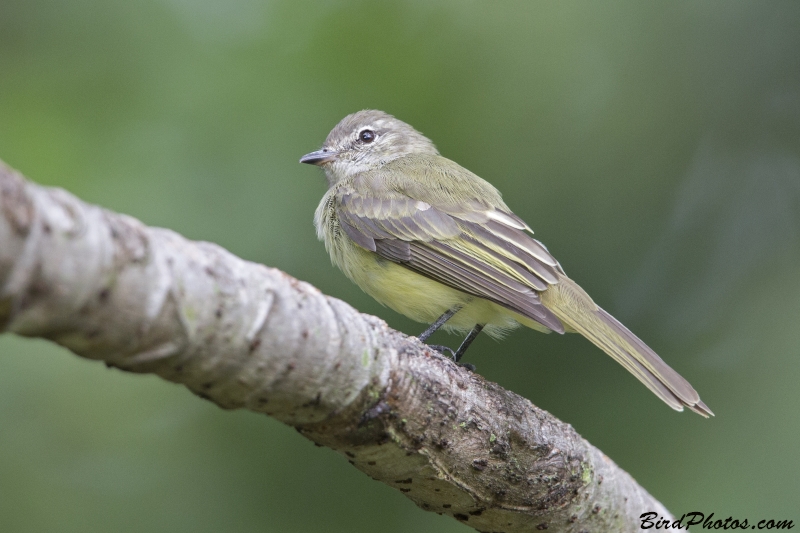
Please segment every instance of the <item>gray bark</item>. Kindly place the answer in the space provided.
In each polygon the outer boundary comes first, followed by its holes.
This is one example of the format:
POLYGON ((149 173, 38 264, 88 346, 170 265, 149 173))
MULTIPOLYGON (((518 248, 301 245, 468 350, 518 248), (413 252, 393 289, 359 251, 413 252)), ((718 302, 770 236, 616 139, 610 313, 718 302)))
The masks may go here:
POLYGON ((48 339, 80 355, 131 372, 157 374, 226 409, 243 408, 273 416, 315 442, 334 449, 369 476, 398 489, 424 510, 448 515, 479 531, 512 533, 545 530, 560 532, 638 532, 642 513, 652 511, 669 518, 668 511, 599 450, 580 437, 573 428, 519 396, 460 367, 418 341, 388 328, 382 320, 363 314, 280 271, 239 259, 214 244, 190 241, 169 230, 147 227, 137 220, 84 203, 62 190, 34 185, 0 163, 0 331, 48 339))

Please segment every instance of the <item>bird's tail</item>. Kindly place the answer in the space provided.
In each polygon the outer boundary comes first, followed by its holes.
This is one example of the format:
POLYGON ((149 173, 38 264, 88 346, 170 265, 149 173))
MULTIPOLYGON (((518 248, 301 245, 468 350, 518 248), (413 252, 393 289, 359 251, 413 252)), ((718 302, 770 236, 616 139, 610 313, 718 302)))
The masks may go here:
POLYGON ((650 348, 616 319, 594 303, 590 297, 572 280, 562 275, 557 283, 541 294, 542 303, 552 311, 564 324, 567 328, 581 334, 613 358, 634 375, 662 400, 675 410, 682 411, 684 406, 705 417, 713 416, 712 412, 700 399, 698 394, 686 380, 670 367, 650 348))

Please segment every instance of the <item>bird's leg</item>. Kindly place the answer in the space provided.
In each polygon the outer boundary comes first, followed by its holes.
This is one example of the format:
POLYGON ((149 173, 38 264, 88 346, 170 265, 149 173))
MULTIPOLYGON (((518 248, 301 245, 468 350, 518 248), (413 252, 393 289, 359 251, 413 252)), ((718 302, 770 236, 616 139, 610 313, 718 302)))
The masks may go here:
POLYGON ((420 341, 424 342, 435 332, 442 326, 460 310, 462 306, 455 306, 444 313, 422 333, 418 337, 420 341))
MULTIPOLYGON (((459 361, 467 349, 484 327, 482 324, 476 324, 459 347, 457 351, 454 351, 449 347, 441 345, 428 345, 441 353, 448 352, 455 362, 473 372, 476 367, 468 363, 459 363, 459 361)), ((438 319, 421 334, 418 337, 423 343, 435 332, 440 328, 462 308, 459 305, 442 314, 438 319)))
POLYGON ((455 362, 469 369, 475 371, 475 366, 468 363, 459 363, 459 361, 470 345, 484 328, 484 324, 476 324, 461 344, 453 356, 455 362))

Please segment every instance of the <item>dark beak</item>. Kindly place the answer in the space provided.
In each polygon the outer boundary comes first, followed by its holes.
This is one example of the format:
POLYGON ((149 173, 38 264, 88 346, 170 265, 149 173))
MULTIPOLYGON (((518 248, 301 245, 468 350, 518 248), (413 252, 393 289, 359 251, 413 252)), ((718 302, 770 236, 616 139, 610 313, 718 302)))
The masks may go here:
POLYGON ((322 149, 317 151, 309 153, 303 156, 299 161, 301 163, 316 165, 320 165, 324 163, 332 161, 336 158, 337 152, 326 149, 322 149))

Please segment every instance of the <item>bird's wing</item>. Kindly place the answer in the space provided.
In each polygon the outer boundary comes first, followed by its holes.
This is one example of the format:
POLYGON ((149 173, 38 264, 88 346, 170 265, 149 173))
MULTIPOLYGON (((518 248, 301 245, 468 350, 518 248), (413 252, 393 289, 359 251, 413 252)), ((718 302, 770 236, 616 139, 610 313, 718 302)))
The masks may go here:
POLYGON ((337 218, 343 230, 357 245, 420 274, 463 292, 489 300, 529 318, 554 331, 564 333, 564 327, 557 317, 541 303, 539 293, 558 281, 560 266, 541 244, 525 233, 526 225, 514 214, 487 206, 479 201, 436 206, 394 190, 384 198, 378 198, 367 191, 350 190, 337 196, 336 207, 337 218))
POLYGON ((673 370, 636 336, 595 304, 589 296, 565 275, 559 264, 543 245, 526 233, 530 228, 510 211, 492 186, 448 160, 438 157, 428 165, 429 157, 408 162, 411 168, 403 169, 404 162, 399 160, 395 168, 363 176, 336 197, 336 210, 339 222, 347 235, 360 246, 423 275, 464 292, 490 300, 558 332, 577 331, 619 362, 672 408, 681 410, 686 406, 705 417, 713 415, 688 382, 673 370))

